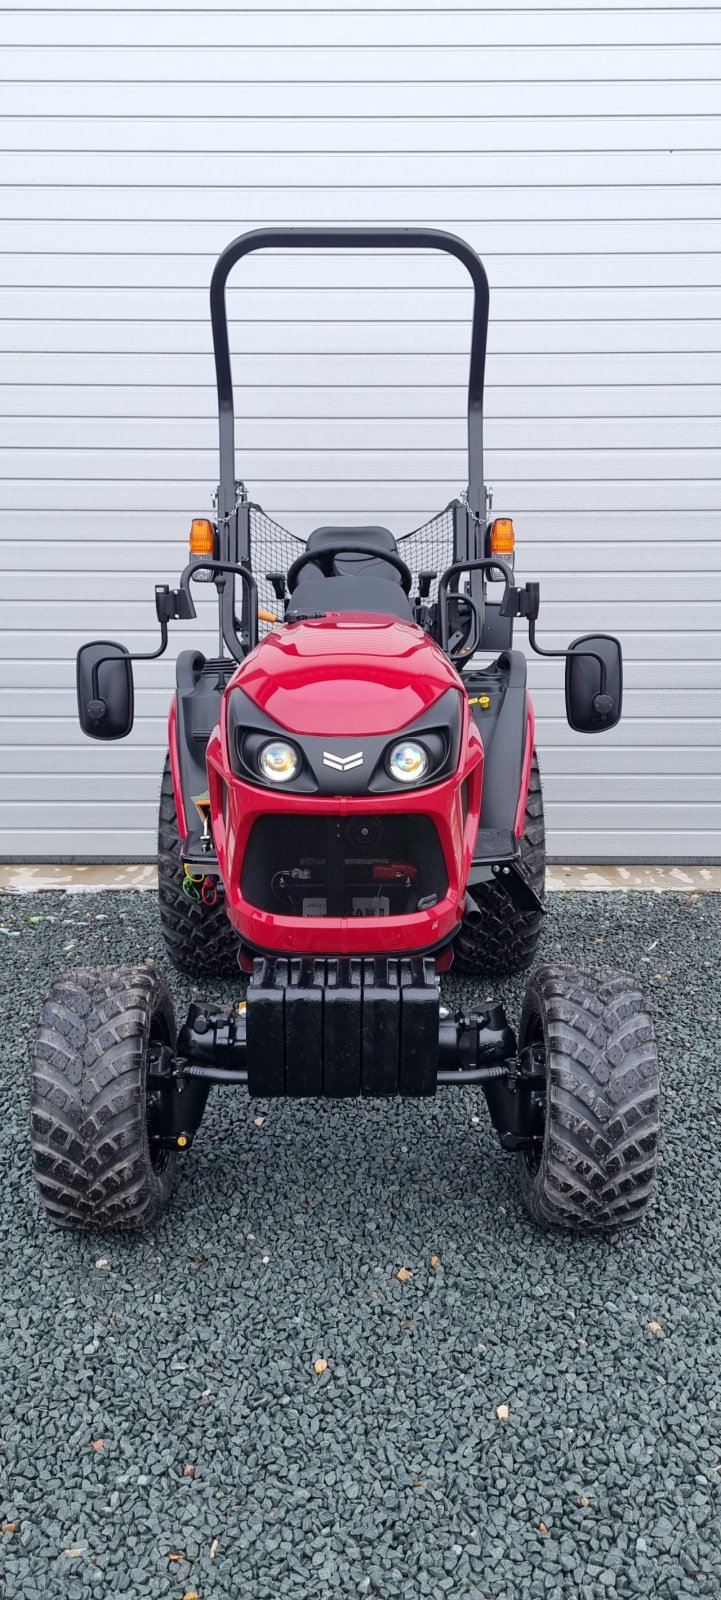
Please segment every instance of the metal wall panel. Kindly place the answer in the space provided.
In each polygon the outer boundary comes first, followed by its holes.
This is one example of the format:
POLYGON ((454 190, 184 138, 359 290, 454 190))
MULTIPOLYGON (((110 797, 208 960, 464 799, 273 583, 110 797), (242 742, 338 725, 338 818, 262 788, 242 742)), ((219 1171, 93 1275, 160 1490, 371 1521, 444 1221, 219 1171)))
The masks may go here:
MULTIPOLYGON (((720 340, 721 225, 718 212, 721 21, 717 5, 497 3, 397 1, 383 9, 348 0, 315 0, 312 8, 277 0, 209 12, 195 0, 157 0, 143 8, 30 0, 0 9, 4 88, 0 113, 0 554, 4 598, 0 707, 5 855, 141 857, 152 853, 165 714, 177 649, 214 640, 206 605, 197 631, 177 627, 169 660, 137 670, 138 717, 131 741, 108 750, 83 740, 74 722, 73 651, 98 628, 146 648, 154 634, 152 584, 180 569, 189 516, 206 513, 215 477, 215 422, 207 286, 215 255, 236 231, 270 222, 404 222, 448 227, 468 237, 486 260, 493 292, 487 392, 487 461, 497 509, 516 515, 521 576, 542 579, 542 630, 554 646, 590 627, 618 630, 626 655, 626 718, 607 740, 580 740, 564 724, 561 664, 531 661, 552 855, 586 859, 719 857, 721 756, 720 340)), ((340 515, 411 529, 463 487, 464 403, 469 296, 456 263, 382 253, 251 257, 230 289, 241 463, 255 498, 299 534, 340 515)))

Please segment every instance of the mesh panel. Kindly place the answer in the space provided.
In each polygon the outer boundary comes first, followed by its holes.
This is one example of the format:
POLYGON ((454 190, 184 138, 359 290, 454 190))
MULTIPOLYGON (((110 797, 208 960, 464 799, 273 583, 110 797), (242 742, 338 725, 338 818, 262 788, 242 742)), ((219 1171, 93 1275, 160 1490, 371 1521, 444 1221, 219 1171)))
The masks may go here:
MULTIPOLYGON (((252 504, 249 508, 250 564, 258 587, 259 607, 270 612, 277 617, 282 617, 282 607, 265 575, 269 571, 278 571, 286 573, 293 562, 304 550, 306 541, 288 531, 268 517, 259 507, 252 504)), ((264 638, 273 624, 259 620, 259 639, 264 638)))
POLYGON ((423 571, 434 571, 438 575, 430 587, 430 599, 435 602, 438 591, 438 580, 454 558, 454 501, 445 510, 416 529, 397 539, 398 554, 411 570, 414 578, 412 593, 416 592, 418 574, 423 571))
MULTIPOLYGON (((251 567, 258 586, 260 608, 278 616, 282 615, 282 607, 265 575, 270 570, 286 572, 306 547, 306 541, 288 531, 268 517, 260 507, 250 504, 249 511, 250 548, 251 567)), ((412 595, 416 592, 418 575, 424 571, 434 571, 438 576, 431 585, 430 600, 437 599, 438 579, 454 559, 454 509, 457 502, 451 502, 447 508, 416 529, 397 539, 398 553, 413 573, 412 595)), ((259 621, 259 637, 263 638, 273 624, 259 621)), ((352 538, 353 529, 349 526, 348 533, 352 538)))

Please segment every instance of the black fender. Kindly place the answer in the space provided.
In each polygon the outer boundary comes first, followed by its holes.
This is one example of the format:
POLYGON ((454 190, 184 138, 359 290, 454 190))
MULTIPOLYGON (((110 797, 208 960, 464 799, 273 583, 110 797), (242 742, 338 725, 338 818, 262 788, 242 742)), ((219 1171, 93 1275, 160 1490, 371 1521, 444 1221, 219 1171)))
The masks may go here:
POLYGON ((235 669, 235 662, 207 661, 202 652, 187 649, 177 657, 174 730, 175 752, 171 751, 174 785, 179 781, 187 832, 186 841, 199 840, 202 828, 201 818, 194 803, 195 798, 207 793, 208 785, 206 751, 209 738, 219 719, 223 692, 230 675, 235 669))
POLYGON ((471 712, 481 735, 484 751, 484 764, 479 831, 494 830, 509 833, 514 831, 523 777, 528 720, 527 663, 523 651, 511 650, 503 653, 491 667, 477 673, 467 673, 464 678, 471 712))

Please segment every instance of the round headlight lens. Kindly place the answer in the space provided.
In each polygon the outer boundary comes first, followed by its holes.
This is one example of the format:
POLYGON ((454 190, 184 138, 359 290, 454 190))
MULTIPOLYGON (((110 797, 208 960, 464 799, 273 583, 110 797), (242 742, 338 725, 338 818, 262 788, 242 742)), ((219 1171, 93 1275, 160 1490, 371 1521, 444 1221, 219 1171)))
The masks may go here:
POLYGON ((428 756, 426 750, 419 744, 404 740, 393 747, 388 758, 388 769, 390 774, 395 780, 405 783, 419 782, 425 775, 428 768, 428 756))
POLYGON ((263 745, 258 754, 258 768, 263 777, 275 783, 287 782, 297 775, 300 763, 297 751, 290 744, 275 740, 263 745))

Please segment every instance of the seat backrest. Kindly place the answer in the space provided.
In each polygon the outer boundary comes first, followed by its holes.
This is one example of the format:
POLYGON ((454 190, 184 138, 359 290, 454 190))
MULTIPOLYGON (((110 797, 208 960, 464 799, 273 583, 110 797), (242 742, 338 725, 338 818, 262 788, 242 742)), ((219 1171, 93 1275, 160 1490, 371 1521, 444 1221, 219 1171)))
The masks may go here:
POLYGON ((334 546, 346 536, 351 543, 367 545, 369 551, 380 549, 398 553, 394 536, 384 527, 373 525, 352 528, 329 525, 318 528, 311 533, 307 542, 307 551, 321 553, 330 546, 334 546))
MULTIPOLYGON (((400 575, 386 562, 373 560, 373 551, 382 550, 397 554, 397 545, 394 537, 388 529, 373 525, 355 528, 328 525, 314 530, 308 538, 307 550, 321 557, 329 549, 338 551, 338 545, 345 536, 350 544, 366 546, 368 555, 354 551, 345 554, 337 552, 332 561, 332 575, 342 577, 382 577, 391 582, 400 583, 400 575)), ((307 567, 304 572, 323 571, 320 562, 317 567, 307 567)), ((299 581, 303 582, 303 572, 299 581)))

